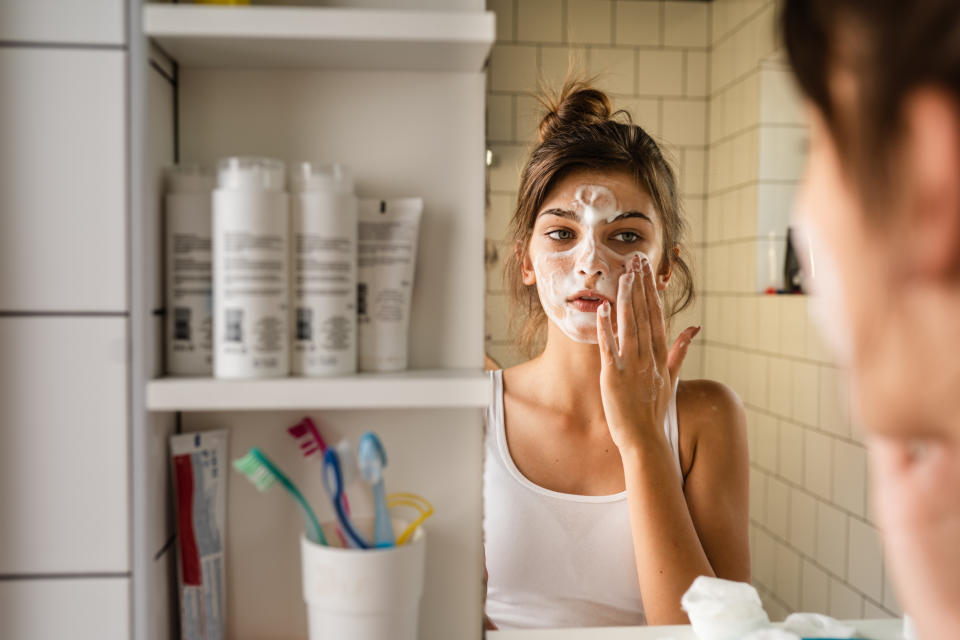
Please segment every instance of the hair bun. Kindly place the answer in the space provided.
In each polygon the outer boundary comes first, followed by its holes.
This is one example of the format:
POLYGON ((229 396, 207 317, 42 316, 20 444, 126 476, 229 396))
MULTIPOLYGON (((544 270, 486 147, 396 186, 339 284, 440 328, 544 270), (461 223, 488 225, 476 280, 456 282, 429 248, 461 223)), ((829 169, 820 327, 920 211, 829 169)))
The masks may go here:
POLYGON ((540 101, 547 111, 540 123, 538 130, 540 142, 543 142, 565 129, 582 125, 597 124, 609 121, 612 110, 610 100, 605 93, 591 86, 586 80, 567 80, 558 94, 540 96, 540 101))

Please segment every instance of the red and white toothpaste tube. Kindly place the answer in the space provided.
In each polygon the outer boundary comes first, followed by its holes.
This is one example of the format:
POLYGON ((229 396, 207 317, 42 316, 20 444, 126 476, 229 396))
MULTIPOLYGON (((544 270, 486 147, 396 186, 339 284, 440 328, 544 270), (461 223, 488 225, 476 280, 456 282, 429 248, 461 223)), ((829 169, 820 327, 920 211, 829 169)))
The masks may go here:
POLYGON ((173 487, 177 528, 177 564, 181 635, 182 640, 221 640, 225 639, 225 540, 227 471, 229 466, 226 430, 173 435, 170 441, 173 487))

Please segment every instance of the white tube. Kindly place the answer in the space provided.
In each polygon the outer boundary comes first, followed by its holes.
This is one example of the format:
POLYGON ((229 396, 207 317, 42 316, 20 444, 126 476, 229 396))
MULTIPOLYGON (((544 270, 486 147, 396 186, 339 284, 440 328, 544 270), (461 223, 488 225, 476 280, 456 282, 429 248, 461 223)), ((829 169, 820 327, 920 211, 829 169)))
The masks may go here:
POLYGON ((226 474, 228 467, 227 430, 175 435, 170 438, 171 461, 177 528, 177 569, 181 632, 180 637, 201 640, 222 640, 226 637, 225 578, 226 474))
POLYGON ((292 373, 296 375, 317 376, 343 375, 357 372, 357 199, 354 194, 352 178, 340 164, 325 168, 302 162, 291 170, 290 181, 292 225, 292 281, 294 314, 293 323, 292 373))
POLYGON ((218 164, 218 187, 213 193, 214 371, 217 378, 258 378, 286 376, 289 372, 289 314, 288 291, 289 269, 289 224, 288 197, 284 190, 284 165, 279 161, 260 158, 227 158, 218 164))
POLYGON ((361 199, 359 210, 358 303, 360 371, 399 371, 408 367, 408 341, 411 301, 416 261, 419 226, 424 203, 419 197, 389 200, 361 199))
POLYGON ((211 259, 211 196, 214 186, 213 172, 194 165, 179 165, 165 170, 166 195, 165 200, 166 353, 166 372, 173 376, 208 376, 212 374, 212 282, 211 259))

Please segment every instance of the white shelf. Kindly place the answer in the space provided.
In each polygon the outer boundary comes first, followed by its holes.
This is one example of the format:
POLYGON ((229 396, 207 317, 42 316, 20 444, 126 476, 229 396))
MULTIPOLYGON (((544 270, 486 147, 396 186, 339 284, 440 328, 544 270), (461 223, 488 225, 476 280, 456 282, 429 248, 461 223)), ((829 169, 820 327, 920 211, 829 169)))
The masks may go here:
POLYGON ((231 6, 225 7, 147 4, 143 10, 143 31, 182 65, 193 67, 247 68, 308 68, 360 70, 482 71, 495 38, 495 19, 493 12, 386 10, 302 7, 231 6))
POLYGON ((486 372, 470 370, 421 370, 386 374, 361 373, 353 376, 330 378, 286 378, 255 380, 225 380, 210 378, 163 378, 147 383, 146 404, 150 411, 243 411, 250 410, 384 408, 482 408, 488 406, 492 396, 491 382, 486 372))

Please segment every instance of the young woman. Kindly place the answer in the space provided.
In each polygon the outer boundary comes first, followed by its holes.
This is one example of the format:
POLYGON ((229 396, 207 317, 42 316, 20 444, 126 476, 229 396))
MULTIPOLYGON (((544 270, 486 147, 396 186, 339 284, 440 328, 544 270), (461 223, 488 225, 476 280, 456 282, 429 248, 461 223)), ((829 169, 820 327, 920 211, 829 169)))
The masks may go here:
POLYGON ((582 82, 567 82, 540 125, 540 140, 524 170, 512 229, 516 252, 506 270, 523 325, 521 335, 528 344, 545 332, 545 347, 534 359, 493 375, 496 396, 487 416, 484 503, 485 560, 489 578, 486 604, 487 622, 502 628, 589 626, 684 623, 680 597, 699 574, 748 581, 748 463, 743 406, 733 392, 715 381, 677 381, 679 366, 698 328, 687 328, 668 352, 667 320, 691 301, 694 286, 681 241, 685 225, 680 213, 675 177, 655 142, 623 113, 613 114, 607 96, 582 82))
POLYGON ((867 430, 874 496, 890 569, 904 610, 915 618, 918 638, 960 638, 960 350, 960 4, 955 0, 786 0, 782 16, 784 43, 808 107, 811 137, 806 175, 799 196, 797 217, 811 242, 807 255, 824 328, 840 360, 851 369, 857 420, 867 430))

